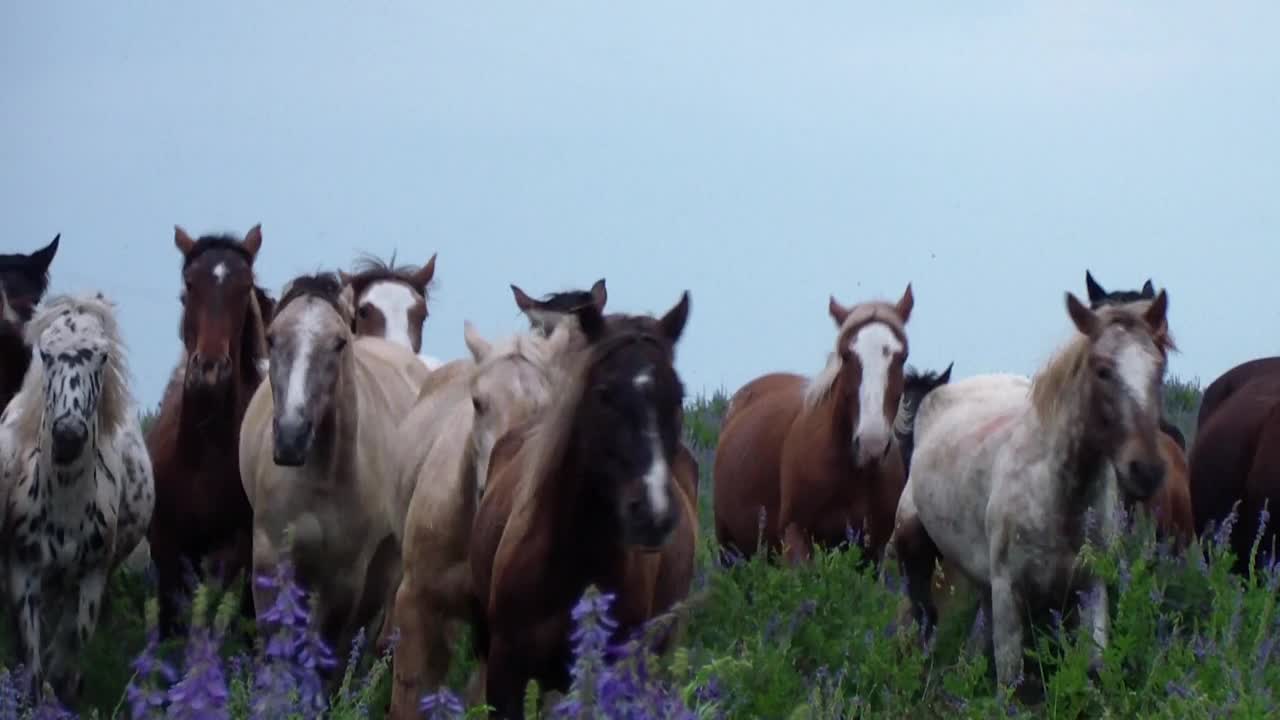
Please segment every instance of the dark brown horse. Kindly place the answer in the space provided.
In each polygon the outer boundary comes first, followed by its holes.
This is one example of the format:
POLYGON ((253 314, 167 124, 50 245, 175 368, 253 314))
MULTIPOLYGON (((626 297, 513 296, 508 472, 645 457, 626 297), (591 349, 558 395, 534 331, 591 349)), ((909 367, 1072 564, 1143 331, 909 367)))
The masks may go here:
POLYGON ((1239 390, 1256 379, 1267 377, 1280 377, 1280 356, 1273 356, 1254 359, 1235 366, 1211 382, 1203 391, 1197 417, 1197 428, 1203 427, 1210 416, 1216 413, 1217 409, 1239 390))
MULTIPOLYGON (((1239 515, 1229 538, 1239 572, 1247 571, 1252 544, 1260 529, 1260 514, 1265 505, 1272 514, 1280 507, 1280 372, 1262 373, 1241 382, 1232 392, 1221 397, 1217 407, 1201 420, 1189 460, 1191 504, 1197 533, 1206 533, 1211 523, 1220 527, 1237 501, 1239 515)), ((1265 529, 1259 551, 1275 557, 1276 521, 1271 521, 1265 529)))
POLYGON ((358 335, 380 337, 409 348, 416 354, 421 352, 423 326, 429 314, 429 291, 434 275, 436 257, 435 253, 423 267, 396 264, 394 255, 388 263, 369 255, 356 261, 353 273, 339 272, 343 283, 352 286, 356 307, 352 330, 358 335))
POLYGON ((761 540, 774 551, 784 545, 791 562, 808 559, 813 542, 832 547, 847 540, 849 529, 862 533, 872 558, 878 560, 892 531, 898 499, 906 479, 892 430, 903 390, 903 369, 908 350, 906 326, 914 303, 910 284, 898 303, 866 302, 847 309, 831 298, 828 310, 837 327, 836 343, 825 369, 812 381, 787 373, 752 381, 759 390, 748 403, 739 403, 721 433, 714 468, 714 501, 717 538, 723 546, 751 556, 761 540))
MULTIPOLYGON (((603 314, 607 300, 606 280, 602 278, 595 282, 588 291, 572 290, 549 293, 541 299, 534 299, 513 283, 511 287, 518 309, 528 318, 532 330, 549 337, 559 323, 565 321, 576 322, 574 312, 587 305, 592 305, 603 314)), ((679 457, 675 467, 677 478, 687 489, 696 504, 698 493, 699 466, 692 453, 682 441, 678 449, 679 457)), ((605 323, 612 323, 625 318, 636 318, 623 314, 604 314, 605 323)), ((679 411, 681 424, 683 425, 683 405, 679 411)))
POLYGON ((20 388, 31 359, 31 348, 26 344, 23 332, 27 322, 31 319, 35 307, 43 297, 49 285, 49 267, 57 251, 60 239, 58 234, 48 246, 29 254, 0 254, 0 414, 7 407, 9 402, 20 388))
MULTIPOLYGON (((1165 480, 1160 489, 1151 497, 1139 502, 1126 496, 1126 503, 1131 507, 1142 506, 1151 510, 1159 535, 1174 538, 1181 547, 1194 539, 1195 527, 1190 498, 1189 471, 1185 451, 1185 439, 1180 429, 1164 418, 1163 407, 1159 423, 1159 449, 1166 468, 1165 480)), ((1139 290, 1106 291, 1086 269, 1086 283, 1091 309, 1095 311, 1103 307, 1123 305, 1136 302, 1152 302, 1156 295, 1152 282, 1149 278, 1139 290)), ((1175 349, 1171 343, 1169 349, 1175 349)))
POLYGON ((556 403, 515 441, 502 440, 491 455, 490 478, 475 520, 470 552, 475 598, 481 609, 476 644, 486 660, 487 701, 504 718, 522 718, 522 698, 527 681, 535 678, 543 689, 565 691, 569 683, 571 610, 589 584, 618 596, 612 612, 622 637, 687 593, 696 526, 692 499, 675 479, 672 465, 678 461, 682 385, 673 365, 674 347, 684 330, 689 310, 688 293, 663 317, 606 322, 594 303, 574 311, 586 341, 566 367, 567 380, 556 403), (664 580, 662 567, 673 556, 685 556, 685 582, 664 580))
MULTIPOLYGON (((175 244, 182 255, 182 318, 179 330, 184 352, 164 393, 159 413, 146 438, 155 473, 156 505, 148 539, 157 571, 162 633, 175 629, 178 596, 183 589, 184 565, 189 562, 198 575, 206 557, 222 567, 219 577, 225 584, 250 567, 252 512, 242 485, 238 461, 240 426, 247 404, 267 371, 265 331, 275 305, 255 281, 253 265, 262 244, 261 226, 254 226, 242 240, 226 235, 208 235, 193 241, 183 229, 175 226, 175 244)), ((243 610, 252 617, 251 588, 245 588, 243 610)))

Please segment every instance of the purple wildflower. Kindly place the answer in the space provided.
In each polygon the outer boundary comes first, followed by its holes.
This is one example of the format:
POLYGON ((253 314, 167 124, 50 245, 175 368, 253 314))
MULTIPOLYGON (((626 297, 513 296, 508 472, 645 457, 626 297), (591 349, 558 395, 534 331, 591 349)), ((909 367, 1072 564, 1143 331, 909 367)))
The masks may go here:
POLYGON ((5 669, 0 672, 0 718, 19 718, 19 711, 22 707, 24 694, 21 684, 22 666, 12 671, 5 669))
POLYGON ((131 717, 139 720, 150 717, 163 717, 166 694, 164 690, 154 687, 157 680, 166 687, 178 680, 178 674, 173 667, 158 656, 158 632, 153 628, 148 632, 147 643, 143 650, 131 663, 135 675, 126 688, 126 698, 131 710, 131 717))
POLYGON ((76 720, 76 716, 60 704, 58 700, 49 693, 35 709, 31 715, 29 720, 76 720))
POLYGON ((1171 680, 1166 683, 1166 693, 1171 696, 1176 696, 1183 699, 1191 699, 1194 697, 1194 693, 1185 687, 1171 680))
POLYGON ((165 717, 184 718, 192 720, 219 720, 229 717, 227 706, 228 690, 219 655, 219 641, 208 628, 199 628, 194 631, 186 650, 186 671, 183 679, 169 689, 167 694, 168 706, 165 717))
POLYGON ((465 710, 459 698, 448 689, 443 687, 436 693, 426 695, 421 699, 419 709, 427 720, 452 720, 463 717, 465 710))
POLYGON ((1221 525, 1214 534, 1214 542, 1220 547, 1227 545, 1229 541, 1236 522, 1238 518, 1238 510, 1239 500, 1233 506, 1232 510, 1223 520, 1221 525))

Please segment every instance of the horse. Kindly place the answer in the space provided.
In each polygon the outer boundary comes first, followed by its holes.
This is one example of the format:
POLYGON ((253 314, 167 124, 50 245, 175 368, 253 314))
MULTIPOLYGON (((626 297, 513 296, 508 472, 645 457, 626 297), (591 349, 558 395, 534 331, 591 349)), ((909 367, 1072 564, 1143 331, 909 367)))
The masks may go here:
POLYGON ((915 301, 910 284, 896 304, 874 300, 846 308, 831 297, 827 309, 837 328, 835 347, 824 369, 811 381, 787 372, 752 380, 758 391, 751 403, 739 403, 723 427, 716 452, 714 472, 714 505, 717 538, 722 546, 748 557, 756 552, 758 539, 774 550, 784 545, 789 562, 808 560, 813 542, 832 547, 847 540, 850 530, 863 532, 870 559, 878 560, 892 527, 892 519, 905 478, 902 459, 892 429, 903 391, 903 366, 908 354, 906 327, 915 301))
POLYGON ((36 308, 26 329, 28 343, 34 348, 36 357, 0 426, 0 488, 7 488, 2 517, 4 576, 25 668, 32 674, 33 692, 40 692, 46 677, 62 702, 71 702, 80 692, 80 653, 95 632, 111 572, 141 543, 152 516, 155 498, 151 462, 144 445, 136 406, 131 396, 126 353, 117 322, 115 304, 100 294, 51 297, 36 308), (45 619, 53 621, 51 637, 43 636, 45 619), (42 609, 52 613, 52 618, 42 618, 42 609))
MULTIPOLYGON (((572 290, 549 293, 536 301, 515 284, 510 285, 517 307, 528 319, 532 331, 548 337, 555 328, 566 322, 576 328, 575 311, 588 304, 593 305, 599 313, 604 313, 607 297, 605 279, 601 278, 594 283, 588 291, 572 290)), ((683 440, 679 446, 675 469, 676 477, 688 490, 696 506, 698 493, 699 465, 683 440)), ((636 317, 624 314, 603 314, 606 323, 612 323, 636 317)), ((683 406, 680 411, 680 421, 683 426, 683 406)))
POLYGON ((1011 687, 1023 674, 1024 609, 1044 610, 1083 588, 1098 598, 1082 609, 1082 619, 1098 647, 1095 663, 1107 641, 1107 600, 1104 580, 1076 566, 1084 542, 1099 544, 1117 536, 1119 490, 1144 499, 1160 488, 1165 470, 1157 447, 1160 387, 1170 345, 1167 323, 1168 294, 1162 289, 1153 301, 1091 309, 1067 292, 1066 309, 1077 331, 1029 384, 1019 376, 978 376, 944 386, 927 395, 919 410, 912 471, 897 510, 891 550, 905 579, 916 620, 930 634, 938 618, 930 590, 936 559, 946 557, 984 594, 983 605, 991 624, 998 683, 1011 687))
MULTIPOLYGON (((185 568, 189 564, 198 578, 204 574, 204 560, 211 560, 215 576, 226 585, 251 566, 252 510, 243 488, 237 459, 241 423, 250 398, 265 377, 267 359, 265 329, 273 314, 274 302, 256 282, 253 265, 262 247, 261 225, 254 225, 241 240, 229 235, 208 234, 193 240, 181 226, 174 226, 174 245, 182 256, 179 335, 182 351, 163 394, 158 413, 145 438, 155 472, 156 512, 147 537, 156 571, 161 636, 171 636, 179 627, 179 596, 185 589, 185 568)), ((243 615, 253 618, 252 593, 247 582, 241 593, 243 615)))
POLYGON ((1249 360, 1233 367, 1212 381, 1202 392, 1200 406, 1197 413, 1197 432, 1206 425, 1212 415, 1240 390, 1254 381, 1263 378, 1271 379, 1280 376, 1280 355, 1249 360))
POLYGON ((472 521, 487 479, 491 452, 498 438, 510 428, 522 425, 549 407, 560 380, 560 364, 572 335, 567 323, 559 325, 548 338, 536 333, 521 334, 491 345, 468 323, 464 324, 464 339, 472 359, 467 372, 456 373, 453 380, 418 400, 401 429, 398 443, 401 460, 396 507, 409 509, 402 519, 403 575, 394 596, 393 624, 401 631, 393 662, 392 718, 418 718, 420 697, 440 685, 452 661, 450 635, 459 621, 471 621, 471 574, 468 555, 472 521))
POLYGON ((389 262, 367 255, 356 261, 353 273, 338 272, 343 283, 352 286, 355 299, 356 311, 352 331, 358 336, 381 337, 411 349, 431 371, 443 364, 435 357, 421 356, 423 326, 430 313, 428 308, 429 292, 434 275, 437 254, 433 254, 424 266, 395 265, 394 254, 389 262))
MULTIPOLYGON (((320 634, 332 649, 349 647, 357 629, 368 625, 386 604, 386 594, 398 569, 399 551, 386 510, 393 472, 394 434, 407 415, 414 396, 403 389, 414 357, 409 349, 377 337, 356 337, 352 331, 354 292, 332 272, 297 277, 284 288, 266 338, 269 351, 269 376, 255 391, 243 416, 238 455, 244 491, 253 510, 252 568, 255 576, 270 574, 286 559, 292 561, 301 585, 314 593, 320 634)), ((276 590, 254 584, 254 603, 260 612, 270 607, 276 590)), ((345 657, 334 672, 341 678, 345 657)))
POLYGON ((893 430, 902 458, 904 475, 909 475, 911 458, 914 447, 915 421, 920 402, 932 391, 950 382, 953 362, 940 372, 921 370, 908 366, 904 375, 903 390, 898 410, 893 423, 893 430))
MULTIPOLYGON (((1162 404, 1159 425, 1161 435, 1158 440, 1161 454, 1166 466, 1165 480, 1159 491, 1145 502, 1127 504, 1144 506, 1151 511, 1160 535, 1172 538, 1179 547, 1184 547, 1193 540, 1196 529, 1191 505, 1189 471, 1184 434, 1164 417, 1162 404)), ((1150 302, 1156 294, 1149 278, 1139 291, 1106 291, 1086 269, 1086 283, 1091 309, 1095 311, 1103 307, 1138 302, 1150 302)))
POLYGON ((31 360, 31 349, 26 343, 23 331, 35 308, 47 290, 49 282, 49 267, 57 251, 60 240, 60 234, 47 246, 29 254, 0 254, 0 414, 6 408, 14 395, 19 391, 31 360))
POLYGON ((590 584, 617 595, 615 637, 621 637, 672 605, 674 585, 663 588, 660 565, 670 556, 692 555, 696 518, 689 495, 672 475, 681 431, 678 412, 684 391, 673 364, 674 348, 685 328, 689 311, 689 293, 659 319, 638 317, 608 322, 593 303, 574 310, 585 343, 568 358, 564 384, 558 389, 552 406, 525 427, 500 439, 491 456, 490 479, 477 511, 470 548, 474 600, 478 607, 476 646, 485 663, 486 700, 502 717, 521 718, 524 689, 531 678, 547 691, 566 691, 569 682, 571 609, 590 584))

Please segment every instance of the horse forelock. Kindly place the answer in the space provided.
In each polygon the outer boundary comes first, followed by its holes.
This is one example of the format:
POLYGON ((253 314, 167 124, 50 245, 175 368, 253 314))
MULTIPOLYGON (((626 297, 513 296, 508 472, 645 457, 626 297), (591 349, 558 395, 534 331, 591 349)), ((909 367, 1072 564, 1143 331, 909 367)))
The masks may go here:
POLYGON ((232 252, 242 258, 251 269, 254 258, 243 245, 241 240, 230 234, 216 234, 203 236, 196 240, 190 252, 184 255, 182 266, 184 270, 206 253, 215 250, 223 250, 232 252))
MULTIPOLYGON (((78 295, 59 295, 48 298, 39 306, 25 329, 27 342, 32 348, 39 348, 44 332, 61 318, 68 316, 89 316, 96 320, 109 347, 97 412, 101 432, 105 435, 114 435, 132 419, 133 401, 129 384, 129 372, 126 355, 127 347, 122 338, 116 316, 114 303, 98 293, 78 295)), ((45 405, 43 363, 34 357, 20 391, 23 398, 19 423, 23 436, 31 443, 38 438, 45 405)), ((77 324, 76 333, 87 334, 90 324, 77 324)))
POLYGON ((905 349, 908 345, 905 325, 892 304, 881 301, 872 301, 859 304, 850 309, 838 331, 835 351, 829 353, 826 365, 811 381, 805 391, 804 405, 806 409, 811 410, 825 401, 834 388, 843 367, 842 349, 859 330, 873 323, 883 323, 894 333, 905 349))
POLYGON ((372 286, 381 282, 393 282, 404 285, 417 294, 421 294, 424 300, 428 300, 432 289, 437 285, 435 277, 428 281, 424 290, 420 292, 413 277, 422 270, 422 266, 407 264, 397 264, 395 254, 388 260, 384 260, 372 254, 364 253, 353 264, 353 271, 348 278, 355 297, 359 299, 372 286))
POLYGON ((298 277, 288 283, 279 301, 275 304, 274 313, 276 317, 280 316, 289 304, 300 298, 308 297, 318 299, 330 305, 339 315, 347 326, 351 325, 353 310, 342 298, 343 284, 336 273, 318 273, 298 277))

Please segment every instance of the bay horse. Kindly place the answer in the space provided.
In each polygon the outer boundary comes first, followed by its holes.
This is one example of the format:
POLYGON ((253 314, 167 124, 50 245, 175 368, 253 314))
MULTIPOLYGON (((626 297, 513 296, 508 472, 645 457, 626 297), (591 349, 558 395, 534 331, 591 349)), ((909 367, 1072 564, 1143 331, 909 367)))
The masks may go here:
MULTIPOLYGON (((1165 418, 1162 404, 1159 425, 1161 433, 1158 439, 1161 454, 1166 466, 1165 480, 1159 491, 1145 502, 1135 503, 1132 498, 1125 498, 1129 506, 1143 506, 1150 510, 1156 523, 1157 531, 1163 536, 1173 538, 1178 546, 1184 547, 1194 539, 1196 528, 1191 504, 1189 470, 1184 436, 1180 429, 1165 418)), ((1103 307, 1150 301, 1155 297, 1154 286, 1149 278, 1139 290, 1106 291, 1086 269, 1086 283, 1091 309, 1095 311, 1103 307)))
POLYGON ((450 382, 419 398, 401 429, 399 439, 400 467, 397 507, 409 509, 403 520, 402 544, 403 574, 394 597, 393 621, 401 635, 395 650, 391 718, 419 718, 419 702, 424 693, 436 691, 452 662, 451 640, 458 625, 472 620, 471 575, 468 553, 475 511, 487 479, 491 452, 498 438, 510 428, 526 424, 549 406, 560 383, 561 365, 572 334, 568 324, 560 324, 547 339, 537 333, 519 334, 498 343, 489 343, 468 323, 464 325, 464 340, 472 358, 467 372, 458 372, 450 382))
MULTIPOLYGON (((358 628, 368 626, 387 603, 387 593, 399 568, 399 551, 387 513, 394 469, 394 436, 409 410, 414 395, 405 392, 406 374, 416 362, 409 348, 375 337, 355 337, 352 331, 354 293, 333 273, 299 276, 286 285, 268 330, 269 374, 253 393, 243 419, 238 455, 244 491, 253 510, 252 566, 255 576, 270 575, 287 554, 302 585, 314 595, 319 632, 331 648, 348 648, 358 628)), ((254 602, 260 612, 271 606, 276 590, 254 585, 254 602)), ((340 661, 333 677, 342 677, 345 653, 337 652, 340 661)))
POLYGON ((35 308, 48 289, 50 265, 56 254, 60 240, 60 233, 45 247, 28 254, 16 253, 0 255, 0 414, 6 408, 14 395, 19 391, 31 360, 31 348, 27 345, 23 331, 35 308))
POLYGON ((938 615, 931 596, 931 580, 939 554, 950 561, 987 596, 982 601, 991 623, 997 677, 1001 686, 1013 686, 1023 673, 1024 611, 1059 607, 1076 590, 1089 590, 1099 599, 1082 608, 1082 619, 1096 645, 1095 663, 1108 642, 1106 582, 1076 564, 1085 540, 1101 545, 1117 536, 1120 489, 1137 498, 1151 497, 1165 479, 1157 442, 1161 384, 1169 347, 1166 292, 1162 289, 1153 301, 1105 307, 1095 312, 1067 292, 1066 309, 1077 331, 1036 376, 1029 386, 1018 376, 978 376, 933 391, 920 406, 912 472, 898 507, 892 545, 920 626, 931 631, 938 615))
POLYGON ((1254 381, 1263 378, 1274 378, 1280 376, 1280 355, 1249 360, 1233 367, 1212 381, 1202 392, 1200 406, 1197 413, 1197 430, 1206 425, 1212 415, 1233 396, 1240 390, 1254 381))
MULTIPOLYGON (((254 225, 241 240, 231 235, 210 234, 194 240, 180 225, 174 228, 174 245, 182 256, 179 335, 182 345, 180 358, 164 391, 157 415, 145 438, 154 469, 156 489, 156 512, 147 535, 157 576, 160 631, 166 638, 178 628, 179 596, 186 592, 185 569, 188 564, 200 579, 206 559, 212 562, 214 576, 225 586, 250 567, 252 511, 242 485, 237 458, 241 423, 250 398, 265 376, 267 359, 264 331, 274 311, 274 302, 256 282, 253 266, 263 242, 261 225, 254 225)), ((241 609, 248 618, 253 616, 251 584, 246 577, 241 609)))
MULTIPOLYGON (((607 297, 606 280, 602 278, 594 283, 588 291, 572 290, 548 293, 540 299, 534 299, 516 285, 511 286, 517 307, 528 319, 532 331, 548 336, 560 324, 567 323, 576 328, 575 311, 588 304, 593 305, 599 313, 603 314, 606 323, 613 323, 624 319, 637 317, 618 313, 604 314, 607 297)), ((676 478, 686 487, 696 506, 698 497, 699 465, 682 439, 679 447, 675 467, 676 478)), ((683 406, 679 409, 680 421, 683 427, 683 406)))
POLYGON ((617 595, 615 637, 623 637, 674 602, 657 583, 657 565, 669 553, 692 553, 696 520, 689 497, 672 475, 681 431, 678 410, 683 398, 682 385, 673 364, 675 346, 684 331, 689 311, 688 292, 662 318, 638 317, 607 322, 593 303, 574 310, 585 343, 568 358, 566 379, 549 408, 527 426, 500 439, 491 458, 489 483, 478 508, 470 550, 475 602, 479 605, 476 646, 485 662, 485 690, 488 703, 503 718, 523 717, 522 699, 527 682, 535 678, 543 690, 564 692, 569 684, 571 609, 590 584, 617 595), (515 449, 507 441, 518 436, 515 449))
POLYGON ((874 300, 846 308, 831 297, 828 309, 837 329, 834 348, 824 369, 811 381, 787 372, 752 380, 758 391, 751 403, 739 403, 723 427, 716 452, 713 487, 717 538, 722 546, 749 557, 755 553, 759 539, 774 551, 784 545, 789 562, 808 560, 813 542, 832 547, 846 541, 850 530, 863 532, 871 559, 878 561, 892 528, 893 515, 905 479, 903 460, 892 431, 903 390, 903 367, 908 354, 906 327, 915 301, 910 284, 896 304, 874 300))
POLYGON ((421 355, 423 326, 430 313, 428 305, 430 289, 434 276, 437 255, 433 254, 426 264, 420 267, 396 264, 394 254, 388 262, 368 254, 356 260, 352 273, 338 272, 343 283, 352 286, 356 308, 352 331, 357 335, 381 337, 411 349, 429 369, 436 369, 442 364, 437 358, 421 355))
POLYGON ((152 466, 144 445, 136 406, 131 396, 127 360, 113 303, 100 294, 52 297, 37 307, 25 331, 36 356, 0 427, 0 488, 8 488, 2 509, 4 582, 24 666, 32 675, 33 693, 40 693, 46 676, 60 700, 71 703, 80 692, 81 652, 95 632, 111 573, 142 541, 155 506, 152 466))

